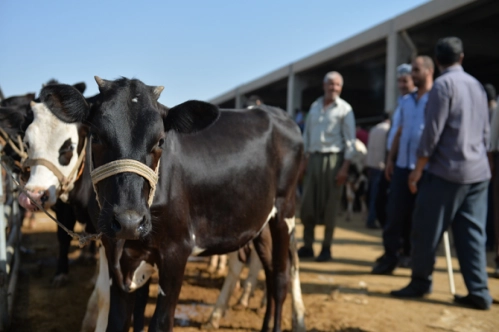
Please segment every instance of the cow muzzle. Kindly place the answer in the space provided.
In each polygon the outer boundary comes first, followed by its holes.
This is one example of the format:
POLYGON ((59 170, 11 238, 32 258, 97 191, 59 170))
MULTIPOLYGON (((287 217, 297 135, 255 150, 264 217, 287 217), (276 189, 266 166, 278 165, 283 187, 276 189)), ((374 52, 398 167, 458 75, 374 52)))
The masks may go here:
POLYGON ((48 200, 49 202, 50 194, 49 190, 35 190, 31 191, 27 190, 27 194, 23 192, 19 195, 18 200, 19 204, 24 208, 29 211, 37 211, 38 207, 36 206, 35 202, 43 207, 48 200))
POLYGON ((142 214, 132 210, 128 210, 121 213, 115 213, 111 226, 112 230, 118 239, 139 239, 141 235, 148 233, 149 224, 148 219, 145 213, 142 214))

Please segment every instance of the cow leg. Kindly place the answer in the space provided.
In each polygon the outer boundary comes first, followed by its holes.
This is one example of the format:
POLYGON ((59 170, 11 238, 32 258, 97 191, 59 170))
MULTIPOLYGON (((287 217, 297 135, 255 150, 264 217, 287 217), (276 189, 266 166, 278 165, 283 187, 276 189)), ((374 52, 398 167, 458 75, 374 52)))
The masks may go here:
POLYGON ((228 274, 225 279, 221 291, 214 308, 207 323, 203 325, 204 329, 219 329, 219 322, 221 318, 224 315, 227 308, 230 297, 234 291, 235 287, 239 280, 239 276, 241 272, 243 267, 243 263, 239 259, 237 251, 228 254, 229 258, 229 270, 228 274))
POLYGON ((294 228, 291 234, 290 244, 291 266, 291 282, 292 304, 292 332, 306 332, 305 320, 304 322, 305 309, 302 297, 301 286, 299 275, 299 258, 297 252, 297 243, 294 228))
POLYGON ((188 258, 191 253, 191 249, 175 243, 175 241, 164 241, 169 244, 169 248, 160 248, 160 260, 158 265, 159 275, 159 283, 160 291, 158 295, 156 308, 150 323, 149 331, 153 332, 160 331, 164 331, 173 332, 175 310, 183 280, 186 265, 188 258))
POLYGON ((132 315, 134 308, 136 292, 128 293, 123 290, 114 277, 111 282, 110 293, 110 302, 107 332, 125 332, 129 331, 131 325, 132 315))
POLYGON ((219 255, 219 258, 217 272, 218 275, 222 275, 225 271, 227 267, 227 265, 228 255, 224 254, 225 255, 219 255))
POLYGON ((287 294, 290 272, 289 268, 290 268, 289 245, 290 241, 289 226, 285 219, 286 215, 294 216, 294 204, 290 204, 283 198, 278 198, 276 201, 277 215, 269 221, 269 223, 272 239, 272 255, 273 277, 274 278, 273 289, 269 289, 269 293, 272 290, 275 303, 274 322, 273 332, 281 332, 281 324, 283 304, 287 294))
POLYGON ((145 316, 144 314, 147 303, 149 296, 149 291, 151 280, 150 278, 145 285, 136 290, 135 306, 133 313, 133 332, 140 332, 144 330, 145 322, 145 316))
POLYGON ((254 246, 262 264, 263 268, 265 272, 266 292, 266 309, 261 331, 264 332, 269 332, 270 321, 273 315, 274 309, 274 300, 273 296, 274 280, 273 276, 272 255, 272 239, 269 227, 265 227, 260 234, 253 241, 254 246))
POLYGON ((253 248, 250 255, 250 263, 248 276, 244 283, 243 290, 242 294, 237 303, 234 307, 235 310, 241 310, 247 308, 249 304, 249 300, 253 293, 257 282, 259 272, 262 268, 262 265, 255 249, 253 248))
MULTIPOLYGON (((59 253, 58 257, 56 273, 52 281, 52 285, 55 287, 59 287, 64 285, 68 282, 69 262, 68 257, 71 239, 72 239, 62 228, 58 226, 57 230, 57 234, 59 245, 59 253)), ((55 209, 57 219, 64 224, 64 226, 73 231, 76 221, 76 217, 75 217, 71 206, 68 205, 61 202, 58 202, 55 209)))
POLYGON ((92 293, 87 305, 87 310, 82 325, 81 331, 84 332, 90 331, 103 332, 107 330, 110 302, 110 280, 107 257, 105 253, 105 249, 102 244, 99 249, 99 262, 98 275, 94 290, 92 293))
POLYGON ((216 270, 218 264, 219 256, 220 255, 212 255, 211 257, 210 255, 209 265, 207 271, 209 274, 213 274, 216 270))

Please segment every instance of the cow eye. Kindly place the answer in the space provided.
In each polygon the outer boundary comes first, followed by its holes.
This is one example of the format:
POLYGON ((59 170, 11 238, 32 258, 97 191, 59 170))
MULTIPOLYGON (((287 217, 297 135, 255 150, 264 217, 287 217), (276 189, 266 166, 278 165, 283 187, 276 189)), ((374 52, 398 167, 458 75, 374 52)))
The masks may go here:
POLYGON ((92 133, 91 137, 93 145, 94 144, 100 144, 101 142, 97 134, 93 133, 92 133))
POLYGON ((163 148, 163 147, 165 140, 166 139, 162 138, 158 141, 158 146, 159 148, 163 148))

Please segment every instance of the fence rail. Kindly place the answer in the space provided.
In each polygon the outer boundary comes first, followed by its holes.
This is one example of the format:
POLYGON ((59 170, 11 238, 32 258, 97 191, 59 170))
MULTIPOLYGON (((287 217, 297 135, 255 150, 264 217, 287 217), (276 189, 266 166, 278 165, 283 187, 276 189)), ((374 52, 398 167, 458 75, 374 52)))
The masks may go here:
POLYGON ((14 184, 12 180, 5 172, 0 163, 0 331, 9 331, 11 322, 12 311, 15 294, 20 263, 20 251, 21 235, 22 217, 17 200, 17 192, 14 184))

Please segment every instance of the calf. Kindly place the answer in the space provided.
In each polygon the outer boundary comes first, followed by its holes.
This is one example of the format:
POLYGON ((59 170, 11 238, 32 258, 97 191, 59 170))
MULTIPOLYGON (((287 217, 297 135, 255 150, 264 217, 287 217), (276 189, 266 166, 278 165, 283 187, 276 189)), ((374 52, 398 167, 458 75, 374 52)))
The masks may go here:
MULTIPOLYGON (((157 102, 163 88, 147 86, 140 81, 123 78, 115 81, 107 81, 96 77, 100 92, 92 102, 87 102, 79 92, 67 85, 46 86, 42 91, 41 100, 61 119, 68 122, 86 122, 90 127, 92 141, 93 183, 101 207, 98 220, 112 281, 110 287, 109 330, 127 330, 133 306, 129 305, 129 294, 134 278, 123 274, 120 263, 124 253, 125 242, 139 243, 141 252, 148 251, 159 272, 159 293, 155 312, 151 320, 150 330, 172 331, 175 311, 187 260, 190 255, 205 255, 222 254, 234 251, 252 240, 264 266, 267 288, 267 307, 262 330, 267 331, 274 310, 274 331, 281 331, 282 305, 286 296, 290 264, 295 262, 296 248, 290 249, 289 244, 294 232, 295 193, 299 167, 303 157, 303 145, 299 130, 294 121, 281 111, 270 107, 239 111, 221 110, 210 104, 197 101, 189 101, 168 110, 157 102), (260 235, 267 224, 271 234, 271 247, 260 235)), ((298 273, 294 273, 293 285, 299 287, 298 273)))

